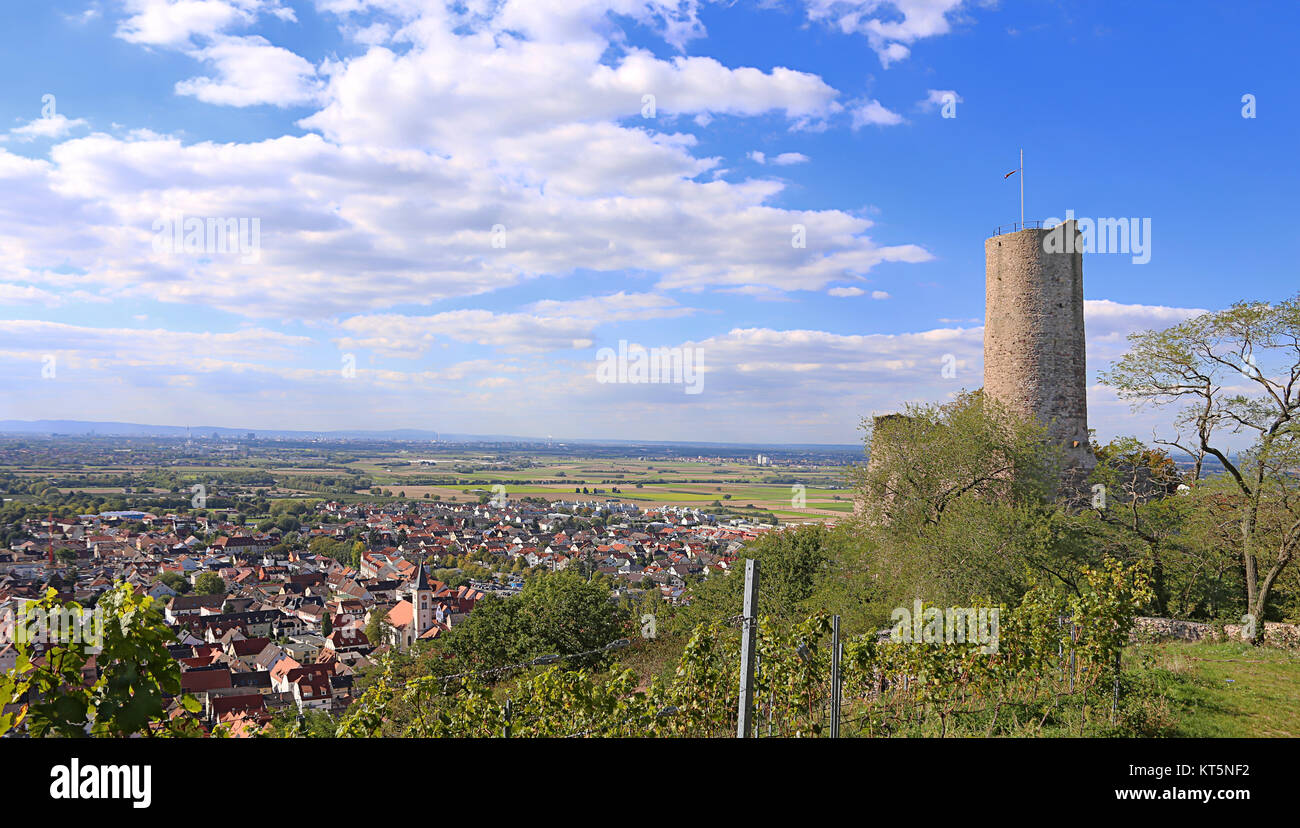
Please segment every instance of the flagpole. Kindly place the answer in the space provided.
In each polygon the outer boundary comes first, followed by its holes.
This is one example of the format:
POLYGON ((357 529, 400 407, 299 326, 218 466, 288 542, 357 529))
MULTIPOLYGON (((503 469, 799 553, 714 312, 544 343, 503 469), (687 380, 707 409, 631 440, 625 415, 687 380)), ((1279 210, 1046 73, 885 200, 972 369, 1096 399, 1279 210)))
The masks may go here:
POLYGON ((1024 211, 1024 187, 1023 148, 1020 151, 1020 172, 1021 176, 1020 185, 1020 200, 1021 226, 1023 230, 1025 228, 1024 211))

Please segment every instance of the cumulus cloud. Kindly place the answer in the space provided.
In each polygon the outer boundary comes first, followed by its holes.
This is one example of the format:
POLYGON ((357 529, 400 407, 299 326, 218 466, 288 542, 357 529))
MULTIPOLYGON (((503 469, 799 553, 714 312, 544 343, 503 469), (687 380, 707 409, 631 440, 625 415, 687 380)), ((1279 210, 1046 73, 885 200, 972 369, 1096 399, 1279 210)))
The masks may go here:
POLYGON ((214 66, 217 71, 217 78, 202 76, 178 82, 175 86, 176 94, 193 96, 206 103, 241 107, 259 104, 271 104, 283 107, 310 103, 319 96, 322 84, 315 78, 316 70, 308 61, 291 51, 271 44, 260 36, 217 38, 212 44, 190 53, 195 57, 214 66))
POLYGON ((797 152, 786 152, 778 155, 772 159, 772 163, 779 166, 785 166, 804 163, 810 160, 808 156, 797 152))
POLYGON ((858 129, 867 125, 882 126, 890 126, 902 123, 904 119, 901 115, 888 109, 874 99, 869 99, 853 105, 850 109, 852 129, 858 129))
POLYGON ((129 42, 149 46, 180 48, 192 45, 198 40, 213 37, 230 28, 249 25, 266 13, 283 20, 295 20, 293 10, 276 0, 124 0, 123 6, 128 15, 118 24, 116 35, 129 42))
POLYGON ((1208 312, 1203 309, 1137 304, 1123 304, 1108 300, 1084 300, 1085 327, 1089 349, 1089 361, 1118 359, 1127 349, 1127 336, 1134 332, 1163 329, 1177 324, 1187 319, 1208 312))
POLYGON ((543 300, 532 304, 521 312, 499 313, 482 310, 452 311, 425 316, 378 314, 354 316, 342 322, 341 327, 350 334, 338 339, 340 349, 365 348, 387 355, 411 357, 421 354, 440 338, 495 347, 508 351, 525 352, 586 348, 592 344, 591 336, 598 326, 625 321, 675 318, 695 313, 696 309, 683 306, 665 295, 619 293, 573 300, 543 300))
POLYGON ((55 113, 48 116, 40 117, 9 131, 8 136, 23 142, 28 142, 38 139, 56 139, 61 138, 70 133, 74 128, 88 125, 84 119, 69 119, 62 114, 55 113))
POLYGON ((885 68, 911 55, 909 45, 919 40, 943 35, 951 32, 953 19, 964 5, 964 0, 803 0, 808 20, 825 24, 843 33, 864 35, 885 68))
MULTIPOLYGON (((48 164, 30 168, 0 158, 0 187, 23 186, 34 208, 0 231, 0 246, 15 254, 0 264, 0 275, 53 286, 75 280, 121 295, 200 304, 242 314, 331 316, 483 295, 530 279, 563 277, 577 271, 654 273, 657 290, 736 290, 772 293, 820 289, 834 280, 864 274, 882 262, 925 262, 931 255, 916 244, 878 245, 869 237, 871 222, 839 210, 789 210, 770 206, 785 185, 778 180, 723 180, 716 158, 698 156, 695 136, 672 130, 674 115, 776 115, 795 125, 841 111, 836 91, 815 75, 783 68, 728 67, 708 57, 661 58, 622 43, 605 11, 631 11, 635 3, 575 3, 564 23, 536 16, 523 5, 508 3, 468 17, 426 4, 414 9, 383 4, 400 17, 403 53, 376 46, 327 66, 327 87, 317 90, 305 62, 262 39, 230 35, 227 30, 280 7, 268 3, 212 1, 191 6, 142 2, 120 35, 143 43, 183 47, 215 61, 216 76, 181 82, 180 92, 228 104, 300 102, 320 92, 324 105, 301 123, 320 133, 243 143, 184 143, 171 136, 135 133, 124 138, 97 134, 55 145, 48 164), (194 217, 259 218, 262 250, 256 268, 230 258, 159 255, 151 244, 156 221, 177 212, 194 217), (66 228, 69 211, 85 219, 58 245, 40 244, 52 215, 66 228), (794 225, 806 228, 806 248, 789 244, 794 225), (280 67, 263 73, 264 58, 280 67)), ((331 4, 344 16, 372 5, 331 4)), ((803 161, 801 153, 778 154, 778 165, 803 161)), ((665 7, 654 13, 664 21, 679 19, 665 7)))
MULTIPOLYGON (((187 394, 148 398, 162 421, 185 422, 197 401, 239 414, 225 424, 267 427, 325 427, 352 412, 370 427, 411 426, 411 411, 421 411, 421 422, 443 431, 519 433, 518 403, 527 400, 530 421, 569 436, 768 440, 775 431, 788 441, 854 442, 860 418, 897 410, 910 401, 941 401, 982 384, 982 327, 957 325, 913 332, 842 334, 816 330, 743 327, 688 341, 644 343, 698 349, 704 372, 703 394, 687 395, 675 385, 600 384, 595 378, 595 349, 620 338, 605 336, 583 316, 595 310, 624 318, 689 313, 692 309, 662 301, 642 312, 635 294, 621 293, 568 301, 543 300, 515 312, 462 311, 419 317, 368 314, 341 322, 339 348, 323 359, 308 350, 306 339, 257 328, 209 335, 165 330, 101 329, 45 322, 0 322, 0 366, 13 375, 38 376, 43 353, 59 355, 59 379, 14 399, 15 417, 34 410, 48 394, 97 389, 105 411, 117 419, 142 419, 127 412, 130 399, 181 383, 187 394), (449 361, 437 357, 431 346, 445 340, 482 342, 495 350, 490 358, 449 361), (337 357, 352 348, 374 348, 372 355, 355 354, 355 380, 342 379, 337 357), (425 353, 423 360, 400 369, 392 359, 425 353), (942 375, 949 356, 957 368, 955 378, 942 375), (300 412, 298 420, 285 421, 285 410, 300 412)), ((1196 314, 1197 310, 1090 300, 1087 311, 1089 375, 1108 364, 1112 335, 1159 327, 1196 314)), ((1089 388, 1090 419, 1103 438, 1136 431, 1145 436, 1168 418, 1134 414, 1104 386, 1089 388)))
MULTIPOLYGON (((445 4, 416 0, 316 0, 316 10, 335 17, 348 49, 318 64, 250 28, 269 19, 293 21, 293 7, 279 0, 125 0, 115 35, 127 43, 189 56, 202 68, 181 73, 175 93, 219 106, 309 106, 301 134, 219 143, 131 129, 72 137, 70 121, 45 159, 0 154, 0 303, 28 307, 85 301, 184 303, 200 318, 211 308, 258 321, 240 329, 213 333, 16 320, 0 323, 0 366, 7 375, 36 377, 43 354, 59 356, 59 379, 13 394, 13 416, 47 417, 71 398, 96 400, 97 417, 195 423, 222 411, 227 424, 266 427, 410 426, 413 417, 442 430, 517 433, 542 422, 580 436, 647 436, 659 439, 854 439, 858 416, 955 390, 939 376, 944 354, 957 355, 960 382, 979 385, 980 329, 973 327, 859 336, 731 325, 713 309, 719 295, 789 300, 801 291, 866 297, 868 290, 846 285, 885 263, 916 264, 933 258, 919 244, 875 242, 871 222, 852 210, 779 208, 784 182, 729 172, 687 130, 721 120, 760 119, 788 135, 847 121, 855 128, 901 124, 903 117, 871 99, 849 102, 819 75, 788 67, 732 65, 681 47, 705 35, 694 0, 572 0, 445 4), (600 384, 594 379, 593 352, 647 323, 688 318, 706 361, 707 391, 695 398, 672 388, 600 384), (182 255, 154 245, 160 218, 258 219, 262 255, 254 265, 223 254, 182 255), (627 20, 662 39, 655 50, 630 42, 627 20), (339 359, 356 357, 354 379, 340 374, 339 359), (790 244, 796 227, 807 244, 790 244)), ((867 37, 885 65, 902 59, 917 40, 942 34, 956 3, 898 4, 810 2, 809 17, 867 37)), ((782 167, 809 162, 803 152, 754 153, 752 161, 782 167)), ((137 320, 165 317, 132 305, 137 320)), ((1117 310, 1113 325, 1137 324, 1117 310)))
MULTIPOLYGON (((803 163, 810 161, 809 157, 801 153, 795 152, 785 152, 777 155, 769 160, 772 164, 780 166, 786 166, 803 163)), ((764 152, 758 151, 751 151, 748 155, 749 158, 759 164, 764 164, 768 163, 768 159, 764 152)))
POLYGON ((263 104, 285 107, 309 103, 318 97, 321 86, 314 65, 295 53, 255 35, 234 36, 228 30, 246 27, 267 16, 286 21, 297 20, 293 9, 277 0, 125 0, 126 17, 117 25, 117 37, 139 45, 180 51, 215 68, 216 77, 198 76, 175 83, 176 94, 193 96, 206 103, 239 107, 263 104))
POLYGON ((53 353, 70 359, 73 365, 106 368, 117 366, 183 367, 188 370, 203 371, 220 366, 288 360, 297 349, 308 346, 313 341, 309 337, 287 335, 270 329, 252 328, 229 332, 193 332, 157 329, 102 328, 41 320, 0 320, 0 351, 10 357, 19 357, 37 361, 46 354, 53 353))

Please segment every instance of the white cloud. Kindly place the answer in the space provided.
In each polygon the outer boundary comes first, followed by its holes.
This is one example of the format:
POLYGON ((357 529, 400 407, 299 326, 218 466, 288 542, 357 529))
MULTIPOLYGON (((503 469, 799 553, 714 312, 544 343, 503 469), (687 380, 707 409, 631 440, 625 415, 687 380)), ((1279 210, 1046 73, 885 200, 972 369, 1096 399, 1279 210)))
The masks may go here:
POLYGON ((295 350, 311 344, 310 338, 289 335, 267 329, 251 328, 225 333, 179 331, 158 329, 101 328, 57 322, 32 320, 0 320, 0 352, 36 359, 49 352, 69 359, 72 365, 105 368, 116 366, 184 367, 193 370, 203 370, 245 362, 283 361, 293 356, 295 350))
POLYGON ((964 5, 964 0, 803 0, 808 19, 834 27, 844 34, 863 34, 885 68, 911 55, 908 45, 922 39, 944 35, 951 31, 952 19, 964 5))
MULTIPOLYGON (((806 155, 796 152, 786 152, 778 155, 770 159, 771 163, 780 166, 787 166, 806 162, 810 160, 806 155)), ((749 158, 759 164, 764 164, 769 162, 764 152, 755 150, 747 154, 749 158)))
POLYGON ((797 152, 786 152, 778 155, 772 159, 772 163, 779 166, 784 166, 804 163, 810 160, 808 156, 797 152))
POLYGON ((176 94, 193 96, 206 103, 234 106, 269 104, 283 107, 310 103, 320 96, 321 83, 315 79, 316 70, 308 61, 288 50, 271 44, 262 37, 218 37, 212 44, 191 52, 192 56, 214 65, 218 78, 197 77, 178 82, 175 86, 176 94))
POLYGON ((78 290, 63 290, 54 292, 28 285, 19 285, 8 283, 0 283, 0 305, 36 305, 46 307, 59 307, 71 302, 88 302, 102 304, 111 301, 106 297, 78 290))
MULTIPOLYGON (((323 133, 239 143, 193 143, 136 129, 119 138, 97 133, 55 145, 47 162, 31 163, 0 153, 0 189, 19 192, 0 212, 0 280, 217 308, 244 315, 322 318, 472 297, 533 279, 563 277, 576 271, 648 273, 654 290, 724 290, 776 296, 862 275, 882 262, 921 262, 931 256, 916 244, 878 245, 868 236, 872 222, 840 210, 789 210, 770 206, 785 186, 780 180, 727 180, 717 158, 700 156, 694 136, 673 131, 676 116, 783 117, 792 129, 843 111, 838 92, 816 75, 784 68, 731 67, 706 56, 659 57, 628 45, 613 12, 647 22, 666 37, 695 31, 693 5, 641 0, 572 0, 542 12, 526 2, 466 6, 462 16, 427 2, 323 2, 349 30, 376 22, 361 15, 380 9, 401 52, 378 45, 323 66, 327 86, 318 90, 308 61, 259 37, 231 33, 268 15, 291 16, 291 9, 269 0, 131 0, 117 34, 141 45, 180 50, 214 66, 212 74, 179 82, 177 91, 220 105, 301 104, 319 92, 323 106, 302 123, 323 133), (160 256, 152 249, 153 223, 172 210, 196 217, 258 217, 263 254, 255 269, 223 257, 160 256), (792 225, 807 229, 807 248, 790 246, 792 225), (654 95, 655 118, 641 117, 645 95, 654 95), (493 246, 496 225, 505 226, 505 247, 493 246)), ((782 165, 806 160, 800 152, 763 160, 782 165)))
POLYGON ((683 306, 664 295, 619 293, 573 300, 542 300, 527 307, 524 312, 498 313, 482 310, 451 311, 425 316, 382 314, 354 316, 342 322, 341 327, 352 335, 338 339, 340 349, 365 348, 390 356, 414 356, 424 352, 440 338, 494 347, 514 352, 534 352, 588 348, 592 343, 591 337, 597 326, 626 321, 674 318, 696 313, 695 309, 683 306))
MULTIPOLYGON (((568 0, 461 4, 455 12, 422 0, 317 0, 317 8, 336 15, 348 49, 320 65, 245 29, 268 16, 292 20, 292 8, 271 0, 129 0, 117 36, 143 47, 174 50, 202 64, 175 92, 218 105, 316 105, 300 123, 310 134, 223 144, 124 128, 57 143, 44 161, 0 153, 0 302, 53 305, 49 298, 187 303, 200 320, 207 310, 306 323, 314 337, 276 333, 266 322, 228 333, 90 328, 21 321, 0 325, 0 363, 33 371, 35 355, 58 351, 61 375, 15 403, 31 416, 46 416, 70 396, 96 400, 103 418, 183 422, 219 411, 250 427, 394 426, 431 423, 444 430, 518 432, 520 422, 575 434, 681 438, 766 439, 852 439, 857 417, 901 399, 951 391, 938 381, 941 355, 953 352, 978 386, 979 329, 857 336, 748 327, 705 338, 708 391, 694 402, 676 390, 595 384, 587 352, 645 328, 634 324, 697 315, 706 323, 727 294, 786 300, 802 291, 866 297, 861 287, 842 287, 884 262, 921 263, 932 256, 917 244, 876 244, 871 221, 850 210, 777 208, 784 183, 728 171, 684 130, 694 123, 763 117, 762 132, 821 128, 847 111, 840 93, 817 75, 788 68, 733 66, 703 55, 673 55, 630 46, 622 21, 631 17, 676 46, 701 36, 695 3, 672 0, 568 0), (171 210, 195 217, 257 217, 262 230, 262 260, 250 267, 231 257, 163 255, 152 248, 153 222, 171 210), (553 299, 475 309, 475 297, 513 287, 553 299), (342 383, 333 346, 360 351, 355 384, 342 383), (572 299, 562 279, 608 279, 602 295, 572 299), (806 229, 806 248, 790 245, 793 224, 806 229), (641 116, 651 94, 655 117, 641 116)), ((850 104, 852 126, 901 124, 903 118, 872 99, 850 104)), ((877 50, 883 61, 901 59, 922 30, 891 32, 877 50)), ((802 152, 755 152, 752 160, 777 167, 809 162, 802 152)), ((897 15, 873 10, 884 26, 897 15)))
POLYGON ((923 111, 933 111, 943 106, 950 100, 956 103, 963 103, 963 98, 953 90, 944 90, 929 89, 925 98, 918 102, 917 108, 923 111))
POLYGON ((1110 300, 1084 300, 1085 327, 1089 348, 1089 363, 1099 360, 1110 361, 1119 358, 1127 349, 1127 336, 1136 331, 1167 328, 1206 311, 1202 309, 1118 303, 1110 300))
POLYGON ((477 295, 541 276, 563 276, 581 268, 602 272, 637 271, 658 274, 660 289, 758 288, 773 291, 816 290, 847 275, 861 276, 881 262, 925 262, 931 255, 916 245, 877 246, 867 234, 873 222, 838 210, 795 211, 765 205, 784 186, 777 181, 697 182, 692 178, 714 162, 691 156, 692 139, 603 124, 557 127, 540 143, 500 140, 495 164, 472 157, 442 157, 422 151, 333 144, 311 135, 240 144, 189 144, 149 135, 132 141, 96 134, 55 145, 49 162, 28 162, 0 153, 0 187, 21 191, 25 209, 12 209, 13 222, 0 224, 0 245, 11 254, 0 260, 0 278, 55 284, 70 277, 51 270, 62 263, 77 269, 86 285, 130 296, 210 305, 242 314, 320 316, 477 295), (194 216, 258 217, 261 225, 261 260, 254 269, 230 258, 196 259, 155 253, 153 223, 171 210, 194 216), (791 247, 791 226, 807 228, 807 248, 791 247), (505 226, 504 247, 494 247, 492 227, 505 226), (310 291, 314 301, 304 306, 302 292, 310 291))
POLYGON ((10 130, 9 135, 21 141, 26 142, 38 139, 58 139, 70 133, 74 128, 88 125, 84 119, 69 119, 61 113, 55 113, 50 115, 37 118, 23 125, 10 130))
POLYGON ((871 294, 871 298, 875 300, 884 300, 890 298, 890 294, 884 291, 878 290, 874 290, 871 294))
POLYGON ((85 24, 101 16, 102 10, 99 6, 98 0, 94 0, 89 6, 80 12, 71 14, 64 13, 60 16, 71 23, 78 24, 85 24))
POLYGON ((856 130, 866 125, 890 126, 902 123, 904 119, 901 115, 888 109, 874 99, 869 99, 853 105, 850 109, 852 128, 856 130))
POLYGON ((230 28, 252 24, 261 14, 270 14, 284 20, 294 20, 292 9, 283 5, 277 0, 124 0, 123 5, 128 15, 117 27, 117 36, 129 42, 150 46, 181 48, 193 45, 195 39, 211 38, 230 28))
POLYGON ((261 36, 231 36, 227 30, 249 26, 265 15, 292 22, 296 18, 293 9, 277 0, 124 0, 128 16, 118 25, 117 36, 127 41, 146 46, 178 50, 216 69, 216 77, 199 76, 175 83, 176 94, 191 96, 210 104, 234 106, 269 104, 284 107, 310 103, 318 97, 321 87, 314 65, 290 50, 272 44, 261 36))
MULTIPOLYGON (((344 353, 367 337, 376 351, 357 354, 355 381, 341 379, 337 351, 322 358, 308 351, 309 339, 257 328, 214 334, 162 330, 100 329, 47 322, 0 321, 0 367, 7 375, 39 377, 43 354, 58 355, 58 380, 28 383, 11 401, 11 416, 37 419, 70 394, 95 399, 98 418, 172 423, 199 422, 261 428, 331 428, 350 423, 375 428, 422 426, 444 431, 661 439, 783 440, 791 442, 855 442, 860 418, 899 409, 907 401, 939 401, 982 384, 982 326, 952 327, 893 334, 738 328, 692 341, 645 343, 698 348, 705 371, 703 394, 686 396, 678 385, 597 384, 592 350, 626 337, 593 335, 592 311, 629 319, 644 300, 643 318, 690 311, 662 300, 623 293, 564 302, 539 301, 519 313, 453 312, 422 317, 371 315, 346 320, 341 328, 356 341, 339 344, 344 353), (445 361, 435 356, 410 371, 385 362, 390 355, 412 356, 445 339, 487 342, 500 350, 492 359, 445 361), (955 358, 957 377, 948 380, 941 373, 948 353, 955 358), (528 350, 542 336, 555 351, 528 350), (527 418, 519 419, 520 400, 527 401, 527 418), (190 389, 184 394, 164 393, 177 385, 190 389), (575 347, 569 338, 589 341, 575 347)), ((1164 326, 1197 311, 1090 300, 1088 308, 1088 360, 1092 375, 1107 364, 1111 334, 1164 326)), ((1133 414, 1108 388, 1089 388, 1090 421, 1104 439, 1125 432, 1144 436, 1168 423, 1167 413, 1133 414)))

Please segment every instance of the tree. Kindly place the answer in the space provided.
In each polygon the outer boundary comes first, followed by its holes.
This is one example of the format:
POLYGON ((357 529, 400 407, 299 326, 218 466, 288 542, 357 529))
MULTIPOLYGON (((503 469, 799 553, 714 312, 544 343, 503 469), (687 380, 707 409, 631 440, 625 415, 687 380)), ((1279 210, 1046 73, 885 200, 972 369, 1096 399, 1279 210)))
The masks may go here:
POLYGON ((164 573, 158 577, 158 581, 162 583, 180 595, 191 591, 192 586, 186 578, 179 572, 170 571, 164 573))
POLYGON ((739 614, 743 608, 744 559, 753 558, 760 565, 759 602, 763 612, 777 618, 794 617, 804 610, 803 602, 814 593, 831 560, 832 532, 819 524, 807 524, 791 531, 764 535, 744 548, 732 572, 712 575, 691 589, 691 612, 684 614, 688 626, 697 622, 713 621, 739 614))
MULTIPOLYGON (((521 661, 549 654, 566 655, 600 648, 622 637, 627 620, 626 610, 612 603, 605 587, 589 583, 573 573, 557 572, 529 580, 520 595, 505 599, 490 595, 480 600, 467 618, 452 629, 448 642, 452 652, 460 658, 490 667, 521 661)), ((599 662, 599 656, 570 664, 599 662)))
POLYGON ((1087 538, 1056 496, 1062 482, 1060 449, 1048 440, 1045 427, 1031 418, 1021 417, 978 391, 964 392, 948 404, 907 406, 903 415, 865 423, 870 464, 853 472, 861 518, 855 522, 871 551, 868 563, 887 603, 902 606, 919 597, 929 602, 962 604, 974 600, 1017 601, 1033 584, 1044 581, 1077 589, 1080 565, 1099 562, 1101 555, 1088 547, 1087 538))
POLYGON ((387 609, 375 604, 371 611, 363 631, 367 638, 372 644, 377 646, 388 640, 388 632, 391 628, 391 624, 387 620, 387 609))
POLYGON ((1136 407, 1178 405, 1173 437, 1156 442, 1189 452, 1195 462, 1190 485, 1199 487, 1206 458, 1215 458, 1224 468, 1231 494, 1226 493, 1238 533, 1234 543, 1244 569, 1247 612, 1256 620, 1254 643, 1264 641, 1264 624, 1274 583, 1292 561, 1300 542, 1300 480, 1294 473, 1300 461, 1300 315, 1300 295, 1280 303, 1239 302, 1224 310, 1203 314, 1161 331, 1148 331, 1129 335, 1130 350, 1100 378, 1136 407), (1252 442, 1247 450, 1235 453, 1229 448, 1235 435, 1247 435, 1252 442))
MULTIPOLYGON (((181 696, 180 668, 166 647, 174 638, 151 596, 136 596, 131 584, 119 583, 101 597, 96 607, 101 648, 95 659, 101 675, 88 684, 83 675, 91 644, 86 640, 55 643, 39 658, 35 658, 31 643, 20 640, 15 643, 18 653, 15 668, 0 677, 0 712, 15 704, 17 710, 0 713, 0 736, 24 724, 32 736, 80 737, 84 735, 118 737, 134 735, 197 735, 194 723, 183 718, 168 720, 165 714, 166 699, 181 696)), ((59 603, 56 591, 51 589, 35 605, 42 613, 81 611, 80 605, 59 603)), ((200 705, 186 695, 180 700, 187 713, 198 714, 200 705)))
POLYGON ((333 538, 323 536, 319 536, 309 541, 308 548, 311 554, 325 556, 345 564, 351 558, 351 549, 333 538))
POLYGON ((211 572, 205 572, 200 574, 195 578, 194 585, 197 594, 204 595, 224 595, 227 591, 227 586, 222 578, 217 573, 211 572))
POLYGON ((1060 451, 1046 441, 1046 428, 1031 419, 1017 416, 979 390, 962 393, 949 404, 907 404, 902 414, 875 421, 864 419, 862 423, 870 464, 853 472, 860 500, 874 521, 907 524, 939 524, 948 508, 961 499, 985 498, 1049 500, 1059 479, 1060 451))
POLYGON ((333 624, 331 614, 327 611, 322 616, 322 635, 327 637, 333 633, 333 624))
POLYGON ((1190 499, 1167 496, 1180 485, 1182 476, 1176 464, 1164 450, 1149 448, 1133 437, 1120 437, 1105 445, 1092 445, 1098 463, 1092 474, 1091 516, 1113 532, 1101 532, 1098 538, 1122 559, 1143 558, 1151 573, 1155 615, 1168 615, 1171 595, 1171 556, 1186 557, 1181 540, 1190 499))

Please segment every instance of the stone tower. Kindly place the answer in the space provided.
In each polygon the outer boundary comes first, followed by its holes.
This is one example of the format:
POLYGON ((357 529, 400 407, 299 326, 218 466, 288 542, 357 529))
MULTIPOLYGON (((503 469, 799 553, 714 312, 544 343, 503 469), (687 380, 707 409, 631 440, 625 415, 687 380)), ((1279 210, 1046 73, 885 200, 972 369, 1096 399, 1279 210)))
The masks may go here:
POLYGON ((984 393, 1022 415, 1035 417, 1047 427, 1050 439, 1064 447, 1066 464, 1073 469, 1091 470, 1096 464, 1088 443, 1086 392, 1087 380, 1084 328, 1081 239, 1076 222, 1070 221, 1051 229, 1027 229, 994 236, 986 240, 986 299, 984 345, 984 393))

